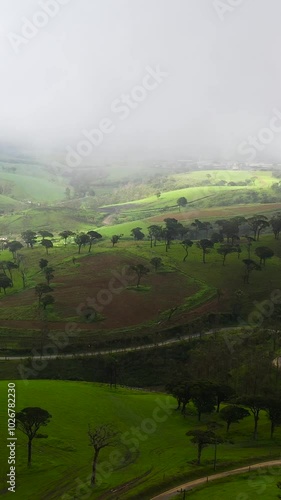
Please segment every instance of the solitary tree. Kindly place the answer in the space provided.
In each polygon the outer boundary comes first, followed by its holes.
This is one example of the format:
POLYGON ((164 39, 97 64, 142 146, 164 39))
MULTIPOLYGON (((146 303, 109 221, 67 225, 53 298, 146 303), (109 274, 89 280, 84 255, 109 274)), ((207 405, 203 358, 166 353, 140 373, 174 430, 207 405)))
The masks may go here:
POLYGON ((218 435, 217 437, 214 431, 208 430, 195 429, 186 433, 187 436, 192 436, 191 442, 197 445, 197 465, 201 465, 201 458, 202 450, 210 445, 215 444, 220 444, 218 443, 223 441, 222 440, 218 435))
POLYGON ((181 244, 185 251, 185 255, 183 259, 183 262, 185 262, 188 256, 189 248, 191 248, 193 244, 193 241, 192 241, 188 239, 184 239, 181 243, 181 244))
POLYGON ((236 248, 232 246, 229 244, 223 244, 225 245, 221 245, 217 250, 218 254, 222 255, 223 259, 223 265, 224 267, 225 263, 227 255, 228 255, 236 251, 236 248))
POLYGON ((47 438, 47 435, 41 435, 37 433, 41 426, 46 426, 49 422, 52 417, 47 410, 45 410, 39 407, 28 407, 23 409, 15 415, 17 428, 23 432, 28 438, 28 466, 32 465, 31 464, 32 442, 35 437, 47 438))
POLYGON ((187 203, 187 199, 184 197, 180 197, 179 199, 178 197, 177 204, 179 208, 179 210, 180 212, 180 209, 186 207, 188 202, 187 203))
POLYGON ((13 254, 13 258, 16 259, 17 254, 18 250, 22 249, 23 247, 22 243, 18 241, 15 240, 7 243, 7 247, 12 254, 13 254))
POLYGON ((141 230, 143 228, 138 227, 137 228, 133 228, 131 231, 131 235, 133 236, 136 241, 140 241, 143 240, 145 235, 144 234, 141 230))
POLYGON ((260 265, 258 264, 254 261, 250 259, 243 259, 243 262, 245 266, 244 282, 244 283, 249 284, 249 282, 250 274, 254 271, 260 271, 261 269, 260 265))
POLYGON ((111 238, 111 242, 113 247, 118 243, 122 235, 113 235, 111 238))
POLYGON ((94 241, 100 240, 102 237, 102 235, 95 231, 91 230, 87 232, 87 234, 89 237, 89 254, 91 251, 92 245, 96 242, 94 241))
POLYGON ((88 433, 90 444, 94 450, 93 462, 92 463, 91 485, 95 485, 96 481, 96 477, 97 465, 100 452, 103 448, 114 446, 117 444, 117 437, 119 433, 111 424, 105 424, 92 428, 89 424, 88 433))
POLYGON ((43 296, 44 295, 54 290, 50 287, 50 286, 45 283, 38 283, 35 288, 35 292, 38 298, 38 304, 40 308, 41 302, 41 300, 43 296))
POLYGON ((67 240, 70 236, 74 236, 75 234, 75 233, 69 230, 65 230, 61 232, 60 231, 59 235, 63 240, 64 238, 64 243, 66 247, 67 240))
POLYGON ((44 310, 46 310, 47 306, 53 304, 55 301, 54 297, 52 295, 48 294, 44 296, 41 300, 41 304, 44 310))
POLYGON ((90 242, 90 237, 88 234, 82 233, 78 233, 80 234, 76 235, 74 242, 78 245, 78 252, 80 255, 81 251, 81 247, 84 246, 90 242))
POLYGON ((10 287, 12 287, 13 284, 11 279, 6 275, 4 274, 0 274, 0 291, 3 287, 4 293, 6 296, 6 289, 10 287))
POLYGON ((37 233, 40 234, 42 237, 42 239, 48 238, 52 238, 55 236, 52 233, 46 230, 41 230, 37 233))
POLYGON ((150 263, 154 268, 157 273, 158 268, 162 266, 163 264, 162 259, 159 257, 153 257, 150 261, 150 263))
POLYGON ((51 240, 45 239, 44 238, 41 242, 41 245, 45 247, 46 253, 48 256, 48 250, 51 248, 53 248, 53 244, 51 240))
POLYGON ((49 285, 51 280, 54 278, 54 273, 53 275, 54 269, 54 268, 50 266, 48 266, 44 268, 44 272, 47 283, 49 285))
POLYGON ((226 406, 220 410, 220 418, 226 422, 226 428, 228 434, 230 426, 233 423, 238 423, 246 417, 251 415, 250 414, 248 410, 240 406, 236 405, 228 405, 226 406))
POLYGON ((266 403, 265 398, 259 395, 247 395, 240 397, 237 401, 238 404, 241 404, 247 406, 252 414, 254 419, 254 430, 253 435, 254 439, 256 439, 260 412, 264 408, 266 403))
POLYGON ((266 260, 271 258, 274 256, 274 252, 271 248, 262 246, 261 247, 257 247, 255 250, 255 254, 260 258, 260 265, 265 265, 266 260))
POLYGON ((142 264, 138 264, 130 266, 130 270, 137 275, 137 287, 139 287, 140 281, 142 277, 146 275, 150 272, 149 268, 148 268, 142 264))
POLYGON ((48 266, 48 260, 46 259, 40 259, 39 264, 40 269, 42 270, 48 266))

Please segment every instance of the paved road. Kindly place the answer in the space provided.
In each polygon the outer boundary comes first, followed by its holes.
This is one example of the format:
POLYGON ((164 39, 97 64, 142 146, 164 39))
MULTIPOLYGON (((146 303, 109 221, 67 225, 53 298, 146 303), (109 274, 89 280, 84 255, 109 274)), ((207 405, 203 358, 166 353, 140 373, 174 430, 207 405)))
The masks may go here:
POLYGON ((252 471, 263 468, 281 465, 281 460, 273 460, 275 461, 270 461, 256 464, 239 468, 205 477, 182 484, 161 494, 157 496, 152 498, 151 500, 167 500, 175 496, 181 490, 192 490, 193 488, 205 483, 230 476, 252 471))
MULTIPOLYGON (((238 330, 242 327, 227 327, 228 328, 215 329, 202 333, 204 334, 197 333, 186 336, 180 337, 182 338, 170 339, 162 342, 151 344, 133 347, 122 348, 114 349, 100 350, 82 353, 72 354, 59 353, 55 354, 45 355, 40 355, 4 356, 0 356, 0 361, 11 360, 19 360, 28 359, 32 357, 32 359, 56 359, 57 357, 61 358, 72 359, 76 357, 91 357, 99 355, 129 352, 154 348, 168 345, 195 338, 199 338, 200 336, 209 335, 218 332, 225 332, 229 331, 238 330)), ((53 345, 55 351, 59 351, 59 348, 55 349, 55 345, 50 341, 48 345, 53 345)), ((251 331, 251 327, 243 327, 251 331)))

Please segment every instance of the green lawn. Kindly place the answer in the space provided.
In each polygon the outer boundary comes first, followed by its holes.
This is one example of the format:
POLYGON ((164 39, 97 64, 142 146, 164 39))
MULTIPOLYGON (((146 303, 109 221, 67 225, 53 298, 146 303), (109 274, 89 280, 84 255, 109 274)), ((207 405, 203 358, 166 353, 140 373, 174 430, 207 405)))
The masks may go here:
MULTIPOLYGON (((102 469, 99 470, 99 485, 91 494, 90 498, 99 498, 101 493, 147 474, 145 478, 126 493, 121 493, 124 499, 142 498, 143 500, 151 498, 151 492, 162 489, 189 479, 211 473, 214 451, 212 447, 205 449, 202 455, 202 467, 193 464, 197 451, 184 434, 191 428, 198 425, 195 416, 183 417, 172 410, 156 409, 168 404, 166 395, 118 388, 111 390, 108 386, 88 383, 53 381, 16 381, 16 410, 29 406, 39 406, 49 411, 53 417, 51 423, 41 431, 48 434, 48 439, 34 440, 33 451, 33 466, 28 470, 26 464, 26 437, 17 430, 17 491, 14 498, 25 500, 32 498, 40 500, 61 498, 64 493, 70 494, 63 499, 76 498, 77 485, 87 485, 91 467, 92 450, 88 445, 87 429, 90 422, 93 426, 103 423, 113 422, 120 432, 118 458, 112 454, 113 449, 105 449, 101 454, 102 469)), ((221 445, 218 450, 218 470, 232 467, 244 462, 275 457, 279 455, 281 440, 281 430, 277 429, 275 439, 268 441, 269 423, 262 413, 259 425, 260 433, 258 442, 252 442, 251 437, 253 422, 251 417, 239 425, 234 425, 229 436, 234 443, 221 445)), ((0 416, 2 454, 0 459, 2 479, 7 472, 6 432, 7 420, 6 402, 7 398, 7 382, 0 382, 1 403, 0 416)), ((174 401, 169 398, 169 408, 174 407, 174 401)), ((5 486, 5 478, 1 484, 2 493, 5 486)))

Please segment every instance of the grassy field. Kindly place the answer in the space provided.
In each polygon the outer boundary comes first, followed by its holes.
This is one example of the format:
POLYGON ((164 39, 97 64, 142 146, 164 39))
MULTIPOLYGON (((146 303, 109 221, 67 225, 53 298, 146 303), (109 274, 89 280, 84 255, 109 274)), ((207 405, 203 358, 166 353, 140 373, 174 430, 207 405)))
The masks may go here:
MULTIPOLYGON (((192 492, 188 492, 188 498, 195 500, 224 500, 228 498, 231 500, 254 500, 259 499, 271 500, 278 497, 280 493, 276 485, 281 479, 281 471, 280 467, 270 467, 268 472, 266 468, 250 473, 242 474, 237 477, 232 477, 226 480, 219 480, 206 486, 197 488, 192 492)), ((182 499, 182 495, 178 495, 174 500, 178 500, 182 499)))
MULTIPOLYGON (((202 264, 202 253, 195 244, 190 250, 187 260, 183 263, 184 251, 179 242, 173 242, 169 251, 165 252, 165 245, 161 242, 151 249, 148 241, 136 242, 131 238, 121 240, 114 249, 109 239, 102 230, 104 239, 93 247, 93 252, 90 256, 86 247, 78 256, 78 247, 70 242, 65 248, 58 238, 48 256, 40 245, 32 249, 25 248, 21 250, 27 269, 27 287, 23 290, 21 277, 17 270, 13 270, 14 288, 8 288, 6 297, 2 293, 0 315, 3 327, 23 330, 22 338, 26 337, 33 338, 32 330, 40 330, 42 324, 34 289, 35 285, 45 279, 39 268, 39 260, 46 257, 54 270, 55 277, 53 281, 55 304, 47 309, 50 329, 63 328, 64 323, 71 320, 80 323, 85 321, 77 312, 78 305, 87 303, 88 297, 100 306, 100 293, 102 289, 109 299, 102 306, 94 323, 85 323, 86 330, 92 330, 94 339, 101 335, 103 331, 111 332, 112 340, 121 329, 147 328, 157 330, 188 323, 192 311, 200 310, 200 315, 209 312, 231 312, 235 300, 235 292, 239 290, 243 291, 241 302, 241 317, 247 322, 248 315, 255 310, 255 303, 269 298, 273 290, 279 288, 279 274, 281 253, 280 242, 271 235, 262 235, 260 242, 253 243, 252 256, 256 247, 262 245, 268 246, 274 250, 275 255, 260 272, 252 272, 249 285, 243 282, 244 265, 242 260, 248 257, 245 243, 241 243, 242 253, 239 260, 235 252, 227 257, 226 266, 222 266, 222 257, 214 249, 206 256, 206 264, 202 264), (112 294, 107 290, 115 272, 120 272, 123 268, 140 262, 150 268, 150 273, 141 280, 146 289, 141 295, 129 287, 135 284, 133 275, 125 286, 121 286, 120 293, 112 294), (154 256, 161 257, 164 267, 156 274, 149 262, 154 256), (177 306, 177 310, 169 324, 166 325, 164 316, 170 308, 177 306), (221 292, 221 299, 217 302, 217 289, 221 292), (77 259, 76 263, 71 262, 73 257, 77 259)), ((5 349, 15 349, 13 336, 2 335, 2 343, 5 349)), ((0 260, 11 260, 11 252, 5 251, 0 254, 0 260)))
MULTIPOLYGON (((196 450, 184 433, 196 425, 196 417, 190 416, 184 418, 172 410, 174 403, 164 395, 124 389, 124 388, 111 389, 107 386, 87 383, 44 381, 16 381, 17 399, 17 410, 30 406, 39 406, 49 411, 52 415, 51 423, 42 432, 48 434, 48 439, 35 439, 33 446, 33 466, 28 470, 26 464, 26 437, 17 430, 17 491, 14 497, 23 500, 33 499, 38 500, 64 498, 79 498, 78 488, 84 486, 84 493, 90 491, 87 487, 91 470, 92 449, 88 445, 87 429, 90 422, 93 426, 113 421, 120 432, 119 444, 116 448, 119 452, 118 458, 112 454, 113 449, 104 449, 101 454, 101 466, 99 472, 99 485, 91 494, 89 498, 100 498, 101 494, 105 494, 104 498, 111 498, 109 490, 133 481, 128 490, 122 490, 121 497, 125 499, 150 499, 153 491, 186 480, 211 473, 214 451, 212 447, 205 449, 202 458, 202 467, 195 466, 196 450), (155 410, 163 407, 167 410, 155 410), (140 431, 139 435, 136 426, 140 431)), ((262 413, 260 421, 260 433, 258 442, 251 441, 253 423, 250 417, 238 425, 234 425, 229 437, 233 443, 225 443, 218 448, 218 470, 257 460, 277 457, 280 453, 281 436, 279 428, 273 441, 268 441, 269 423, 262 413)), ((2 431, 1 446, 4 451, 6 445, 5 429, 7 424, 6 400, 7 396, 7 383, 0 382, 1 402, 0 419, 2 431)), ((5 476, 7 472, 7 453, 3 452, 0 459, 2 480, 1 493, 5 493, 5 476)))

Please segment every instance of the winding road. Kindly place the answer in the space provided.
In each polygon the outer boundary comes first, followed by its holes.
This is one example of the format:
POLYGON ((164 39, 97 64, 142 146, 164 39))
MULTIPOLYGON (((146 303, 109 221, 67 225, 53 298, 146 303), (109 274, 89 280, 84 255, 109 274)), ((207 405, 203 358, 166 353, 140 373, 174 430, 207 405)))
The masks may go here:
MULTIPOLYGON (((132 347, 112 349, 92 351, 83 353, 72 353, 64 354, 66 353, 61 353, 46 355, 38 355, 30 356, 32 355, 12 356, 0 356, 0 361, 11 360, 19 360, 30 359, 32 356, 32 359, 52 359, 61 358, 72 359, 78 357, 93 357, 93 356, 109 354, 130 352, 135 351, 155 348, 169 345, 196 338, 200 338, 200 336, 210 335, 215 333, 219 333, 236 330, 241 330, 241 326, 237 327, 229 327, 218 329, 213 329, 206 332, 200 333, 196 333, 181 337, 182 338, 169 339, 165 341, 156 343, 132 347)), ((50 341, 49 346, 53 346, 58 352, 58 348, 55 347, 55 343, 52 344, 52 341, 50 341)), ((243 329, 252 330, 251 327, 244 326, 243 329)))
POLYGON ((231 476, 253 471, 262 468, 277 466, 281 465, 281 460, 274 460, 272 461, 264 462, 227 471, 209 476, 206 476, 196 480, 190 481, 180 485, 160 494, 160 495, 154 497, 150 500, 167 500, 173 497, 178 493, 185 490, 187 491, 205 483, 219 479, 225 478, 231 476))

